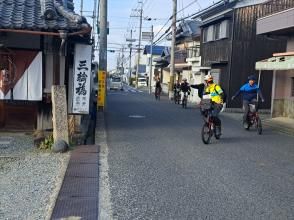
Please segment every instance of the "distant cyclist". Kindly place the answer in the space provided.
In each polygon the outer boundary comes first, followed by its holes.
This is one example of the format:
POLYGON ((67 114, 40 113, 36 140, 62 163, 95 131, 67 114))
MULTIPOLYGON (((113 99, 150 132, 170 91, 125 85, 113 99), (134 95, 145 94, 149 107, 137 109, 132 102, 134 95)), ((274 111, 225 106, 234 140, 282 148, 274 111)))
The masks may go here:
POLYGON ((181 85, 179 81, 178 79, 174 85, 174 89, 173 87, 174 92, 174 96, 175 102, 179 103, 180 95, 181 85))
POLYGON ((259 87, 256 83, 256 78, 254 75, 250 75, 248 78, 248 83, 244 84, 236 93, 231 99, 233 100, 238 96, 241 94, 243 95, 243 108, 244 112, 243 117, 243 124, 246 123, 247 123, 247 117, 249 110, 249 104, 254 104, 257 110, 257 94, 260 97, 262 102, 264 102, 264 98, 259 87))
POLYGON ((204 77, 204 79, 206 84, 205 93, 206 94, 210 94, 212 103, 212 115, 214 118, 214 122, 216 127, 216 131, 218 135, 221 135, 221 121, 218 116, 223 107, 223 97, 224 93, 222 89, 218 84, 214 83, 212 75, 209 74, 204 77))
POLYGON ((180 86, 181 94, 181 102, 183 101, 185 93, 187 95, 189 95, 191 90, 189 83, 188 83, 186 78, 184 78, 183 81, 180 86))
POLYGON ((158 99, 159 99, 160 95, 160 94, 162 90, 160 79, 161 78, 157 77, 155 85, 155 98, 158 99))

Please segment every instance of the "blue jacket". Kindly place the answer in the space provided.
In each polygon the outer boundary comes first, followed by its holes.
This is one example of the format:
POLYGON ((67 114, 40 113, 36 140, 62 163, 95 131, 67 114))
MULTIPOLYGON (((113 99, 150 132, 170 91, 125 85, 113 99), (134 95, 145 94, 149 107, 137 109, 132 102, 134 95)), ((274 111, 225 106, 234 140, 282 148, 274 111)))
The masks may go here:
POLYGON ((240 88, 234 96, 235 97, 236 97, 242 93, 243 97, 243 100, 252 101, 252 100, 257 98, 257 93, 263 101, 263 99, 264 99, 259 87, 257 84, 253 84, 251 87, 249 83, 246 83, 240 88))

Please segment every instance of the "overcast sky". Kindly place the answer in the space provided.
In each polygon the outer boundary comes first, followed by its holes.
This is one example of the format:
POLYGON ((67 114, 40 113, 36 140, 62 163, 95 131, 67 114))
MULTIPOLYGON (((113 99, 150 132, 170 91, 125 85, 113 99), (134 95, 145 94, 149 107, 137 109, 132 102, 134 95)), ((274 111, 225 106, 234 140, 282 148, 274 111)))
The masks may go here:
MULTIPOLYGON (((108 37, 108 49, 116 50, 115 54, 108 52, 108 70, 115 69, 118 55, 120 54, 119 50, 123 44, 127 47, 126 38, 130 38, 130 30, 133 29, 133 38, 138 39, 139 33, 139 18, 129 16, 134 15, 138 15, 138 12, 131 10, 139 7, 138 0, 108 0, 108 18, 110 30, 108 37)), ((152 24, 154 25, 155 39, 156 39, 169 27, 171 22, 168 22, 168 18, 172 15, 172 0, 143 0, 143 17, 147 18, 148 17, 154 19, 151 21, 143 20, 142 31, 149 31, 152 24), (167 25, 162 29, 162 28, 165 23, 167 25), (161 28, 162 32, 158 33, 161 28)), ((178 18, 184 17, 192 14, 218 1, 216 0, 178 0, 177 17, 178 18)), ((92 11, 94 7, 94 0, 84 0, 84 16, 89 16, 93 14, 86 11, 92 11)), ((76 13, 80 13, 80 7, 81 5, 80 0, 74 0, 76 13)), ((169 42, 163 41, 159 45, 169 45, 169 42)), ((92 18, 87 17, 88 22, 92 25, 92 18)), ((142 42, 142 45, 148 44, 148 42, 142 42)), ((124 55, 128 56, 127 51, 124 55)), ((138 44, 138 40, 137 42, 133 44, 138 44)))

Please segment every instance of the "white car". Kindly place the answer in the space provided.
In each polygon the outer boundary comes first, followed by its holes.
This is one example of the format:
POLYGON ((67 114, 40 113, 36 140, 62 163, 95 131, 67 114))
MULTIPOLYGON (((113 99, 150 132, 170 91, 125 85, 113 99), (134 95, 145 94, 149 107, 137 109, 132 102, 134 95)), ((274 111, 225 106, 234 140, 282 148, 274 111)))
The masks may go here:
POLYGON ((121 78, 122 77, 113 77, 112 79, 111 77, 110 84, 110 88, 109 86, 110 90, 114 89, 112 90, 123 90, 123 84, 121 78))
POLYGON ((140 87, 141 86, 145 86, 146 88, 147 84, 146 78, 138 78, 138 86, 140 87))

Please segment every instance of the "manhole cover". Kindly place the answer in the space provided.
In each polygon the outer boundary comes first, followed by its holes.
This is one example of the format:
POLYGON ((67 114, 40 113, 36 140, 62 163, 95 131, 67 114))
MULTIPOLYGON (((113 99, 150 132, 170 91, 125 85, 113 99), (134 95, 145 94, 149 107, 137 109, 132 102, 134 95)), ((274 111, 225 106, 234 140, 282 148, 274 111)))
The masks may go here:
POLYGON ((139 115, 129 115, 129 118, 136 118, 140 119, 141 118, 145 118, 145 116, 139 115))

